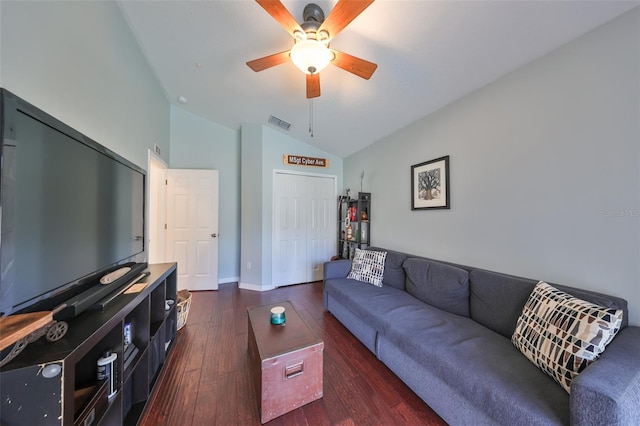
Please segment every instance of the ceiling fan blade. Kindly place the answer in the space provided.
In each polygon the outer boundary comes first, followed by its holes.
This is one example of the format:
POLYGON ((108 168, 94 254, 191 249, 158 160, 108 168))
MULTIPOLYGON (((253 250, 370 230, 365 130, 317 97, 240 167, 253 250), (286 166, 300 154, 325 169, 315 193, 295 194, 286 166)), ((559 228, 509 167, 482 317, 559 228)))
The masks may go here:
POLYGON ((268 13, 294 38, 295 31, 303 31, 300 25, 282 3, 278 0, 256 0, 257 3, 268 13))
POLYGON ((320 97, 320 78, 318 73, 314 74, 306 74, 306 88, 307 92, 306 97, 311 98, 320 97))
POLYGON ((370 78, 377 68, 377 64, 373 63, 351 55, 331 49, 335 57, 332 61, 333 64, 360 77, 368 80, 370 78))
POLYGON ((339 0, 335 7, 331 11, 328 16, 321 25, 318 31, 326 31, 329 35, 329 39, 332 39, 371 4, 372 4, 374 0, 339 0))
POLYGON ((264 57, 250 61, 246 63, 253 71, 258 72, 271 67, 287 62, 290 58, 289 51, 285 51, 278 53, 274 54, 264 57))

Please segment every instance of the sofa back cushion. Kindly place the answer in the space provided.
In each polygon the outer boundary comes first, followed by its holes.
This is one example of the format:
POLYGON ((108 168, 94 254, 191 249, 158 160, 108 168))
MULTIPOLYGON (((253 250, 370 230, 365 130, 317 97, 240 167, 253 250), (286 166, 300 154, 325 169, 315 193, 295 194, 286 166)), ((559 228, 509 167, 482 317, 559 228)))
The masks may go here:
POLYGON ((402 265, 409 255, 395 251, 385 249, 383 248, 371 247, 367 250, 382 251, 387 251, 382 282, 386 286, 390 286, 401 290, 405 290, 405 272, 402 265))
POLYGON ((462 316, 469 317, 469 280, 467 271, 456 267, 435 261, 421 258, 407 258, 403 265, 406 275, 406 291, 413 296, 422 301, 443 310, 462 316))
POLYGON ((484 270, 472 270, 469 275, 470 281, 470 315, 472 319, 490 329, 508 338, 512 336, 516 323, 529 296, 538 281, 523 278, 519 278, 484 270))
MULTIPOLYGON (((480 269, 474 269, 469 273, 470 287, 470 315, 472 319, 490 329, 510 339, 516 327, 516 323, 530 295, 538 280, 523 278, 480 269)), ((585 290, 554 284, 552 285, 558 289, 571 294, 576 297, 605 307, 623 310, 623 316, 622 329, 628 324, 627 312, 627 302, 623 299, 585 290)))

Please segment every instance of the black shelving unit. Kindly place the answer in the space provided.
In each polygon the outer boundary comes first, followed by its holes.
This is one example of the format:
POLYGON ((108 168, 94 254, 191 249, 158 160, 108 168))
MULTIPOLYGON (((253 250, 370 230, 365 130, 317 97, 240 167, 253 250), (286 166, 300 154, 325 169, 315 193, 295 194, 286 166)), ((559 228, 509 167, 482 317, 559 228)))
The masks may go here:
POLYGON ((371 193, 365 192, 359 192, 357 199, 351 199, 346 196, 340 196, 338 199, 338 241, 337 254, 339 258, 344 259, 352 258, 356 247, 362 249, 370 246, 371 236, 371 228, 370 224, 371 216, 371 193))
POLYGON ((28 345, 19 355, 0 370, 1 395, 0 424, 85 425, 138 424, 168 355, 176 342, 176 303, 170 304, 169 310, 165 308, 165 300, 177 300, 177 265, 173 263, 149 265, 150 274, 144 281, 149 284, 139 293, 121 294, 102 310, 90 310, 69 321, 69 331, 60 341, 51 343, 42 338, 28 345), (104 382, 97 380, 97 360, 107 351, 117 354, 116 367, 116 394, 108 400, 104 382), (138 350, 125 368, 124 349, 124 336, 125 324, 130 324, 131 342, 138 350), (52 376, 44 370, 58 372, 52 376))

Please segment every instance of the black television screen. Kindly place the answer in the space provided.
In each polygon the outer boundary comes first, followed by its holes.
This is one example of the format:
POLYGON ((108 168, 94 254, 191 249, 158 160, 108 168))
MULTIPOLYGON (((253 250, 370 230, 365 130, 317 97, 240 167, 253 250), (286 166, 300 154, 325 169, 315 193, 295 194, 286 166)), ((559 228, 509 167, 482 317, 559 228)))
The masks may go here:
POLYGON ((88 278, 111 269, 116 265, 131 261, 143 261, 145 248, 144 215, 145 171, 7 91, 2 90, 2 170, 0 263, 2 268, 0 280, 0 311, 5 315, 28 307, 39 301, 83 285, 88 278))

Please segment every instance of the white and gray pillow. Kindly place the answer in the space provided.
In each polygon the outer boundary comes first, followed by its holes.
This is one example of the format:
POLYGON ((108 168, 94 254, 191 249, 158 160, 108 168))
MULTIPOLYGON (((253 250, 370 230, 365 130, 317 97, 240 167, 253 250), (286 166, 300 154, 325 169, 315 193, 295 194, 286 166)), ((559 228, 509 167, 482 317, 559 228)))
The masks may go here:
POLYGON ((382 288, 382 283, 384 271, 385 260, 387 252, 368 250, 363 250, 356 248, 350 272, 347 278, 354 279, 363 282, 369 283, 382 288))

